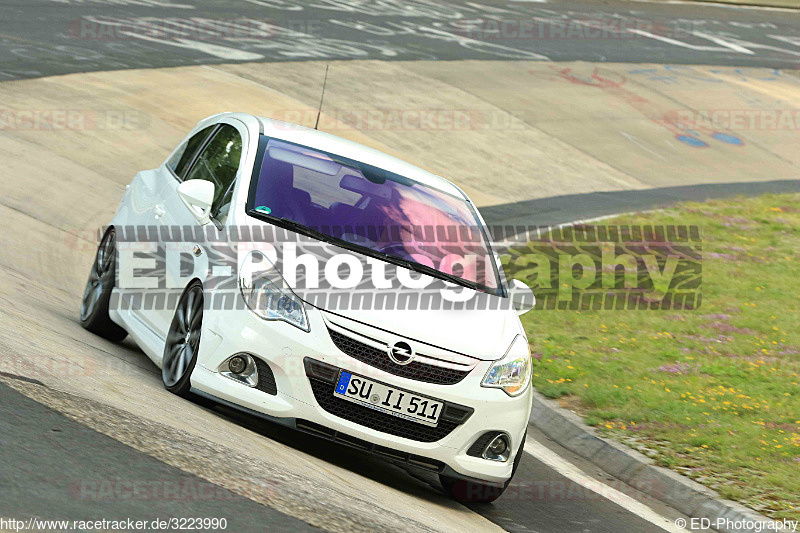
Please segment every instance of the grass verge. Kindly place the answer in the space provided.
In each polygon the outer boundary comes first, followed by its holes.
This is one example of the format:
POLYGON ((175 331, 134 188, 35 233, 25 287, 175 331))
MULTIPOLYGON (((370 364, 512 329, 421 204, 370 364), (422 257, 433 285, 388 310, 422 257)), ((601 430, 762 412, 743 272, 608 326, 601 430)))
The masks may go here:
POLYGON ((703 234, 703 299, 701 309, 688 311, 532 311, 522 317, 535 356, 534 383, 540 392, 578 413, 604 435, 619 440, 655 459, 657 463, 682 473, 730 498, 772 517, 800 519, 800 285, 800 194, 687 203, 656 213, 623 216, 603 224, 679 224, 700 226, 703 234))

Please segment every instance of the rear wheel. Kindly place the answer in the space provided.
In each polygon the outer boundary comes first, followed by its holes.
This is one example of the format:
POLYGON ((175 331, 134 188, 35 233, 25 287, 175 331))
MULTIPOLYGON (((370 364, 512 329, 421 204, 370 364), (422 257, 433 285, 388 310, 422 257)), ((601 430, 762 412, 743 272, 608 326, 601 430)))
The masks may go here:
POLYGON ((511 477, 502 484, 492 484, 455 478, 443 475, 439 476, 441 484, 445 493, 451 497, 459 501, 469 503, 490 503, 496 500, 503 494, 510 484, 518 468, 522 458, 525 439, 527 432, 525 433, 513 463, 511 477))
POLYGON ((119 342, 127 336, 127 332, 121 327, 112 321, 109 316, 109 305, 112 291, 115 283, 116 249, 115 229, 111 226, 104 235, 99 246, 85 287, 80 310, 80 321, 82 326, 89 331, 114 342, 119 342))
POLYGON ((166 389, 180 396, 188 396, 191 387, 190 378, 196 363, 200 340, 202 324, 204 299, 202 286, 199 281, 194 281, 186 289, 179 302, 167 336, 162 363, 162 379, 166 389))

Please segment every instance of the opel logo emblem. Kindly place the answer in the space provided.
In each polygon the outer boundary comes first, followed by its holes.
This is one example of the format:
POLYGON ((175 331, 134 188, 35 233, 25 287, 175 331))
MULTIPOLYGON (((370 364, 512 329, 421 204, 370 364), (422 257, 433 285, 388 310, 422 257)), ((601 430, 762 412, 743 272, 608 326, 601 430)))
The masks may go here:
POLYGON ((388 355, 393 362, 399 365, 406 365, 412 362, 415 355, 413 350, 409 344, 403 341, 396 341, 388 346, 388 355))

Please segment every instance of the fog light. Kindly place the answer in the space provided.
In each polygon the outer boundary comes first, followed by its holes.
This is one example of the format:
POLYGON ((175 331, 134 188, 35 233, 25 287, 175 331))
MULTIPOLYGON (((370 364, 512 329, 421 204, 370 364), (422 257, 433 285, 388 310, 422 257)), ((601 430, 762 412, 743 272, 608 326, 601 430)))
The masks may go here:
POLYGON ((232 356, 220 364, 218 368, 220 375, 251 387, 255 387, 258 382, 258 374, 254 358, 249 353, 239 353, 232 356))
POLYGON ((504 438, 500 437, 495 439, 489 446, 489 452, 494 455, 499 456, 505 453, 508 447, 506 442, 504 438))
POLYGON ((229 359, 228 366, 231 372, 235 374, 240 374, 245 371, 247 366, 247 362, 242 356, 236 356, 229 359))
POLYGON ((503 462, 507 461, 510 455, 510 447, 508 437, 503 434, 499 434, 488 444, 484 450, 483 455, 484 459, 503 462))

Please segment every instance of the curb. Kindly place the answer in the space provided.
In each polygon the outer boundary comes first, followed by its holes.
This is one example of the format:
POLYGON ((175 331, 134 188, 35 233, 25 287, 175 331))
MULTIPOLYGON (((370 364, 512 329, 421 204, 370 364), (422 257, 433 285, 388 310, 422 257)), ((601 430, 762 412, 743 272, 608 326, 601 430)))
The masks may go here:
MULTIPOLYGON (((723 519, 734 528, 723 527, 716 530, 722 533, 760 533, 766 530, 763 525, 739 528, 735 526, 736 522, 744 523, 776 522, 738 503, 723 499, 714 491, 692 480, 666 468, 655 466, 653 460, 622 444, 597 436, 595 430, 583 423, 582 418, 534 391, 530 423, 540 430, 561 446, 581 456, 613 476, 642 492, 670 506, 691 518, 706 519, 714 526, 718 519, 723 519)), ((791 530, 783 528, 772 531, 787 532, 791 530)))
POLYGON ((700 5, 705 4, 723 4, 736 7, 736 6, 746 8, 767 8, 772 9, 793 10, 795 11, 800 10, 800 6, 790 6, 778 4, 767 4, 755 2, 739 2, 728 0, 693 0, 693 2, 700 5))

